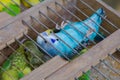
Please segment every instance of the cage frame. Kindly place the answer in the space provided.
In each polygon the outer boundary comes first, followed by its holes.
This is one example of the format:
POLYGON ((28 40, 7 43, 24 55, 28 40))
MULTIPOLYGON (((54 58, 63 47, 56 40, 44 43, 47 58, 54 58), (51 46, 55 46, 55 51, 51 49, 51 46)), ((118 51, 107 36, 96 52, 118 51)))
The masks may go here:
MULTIPOLYGON (((33 72, 21 79, 22 80, 35 80, 33 79, 40 80, 73 80, 76 78, 74 77, 79 77, 84 72, 85 72, 90 69, 90 68, 100 62, 98 61, 105 58, 109 55, 107 54, 112 54, 117 50, 115 49, 120 48, 120 39, 119 35, 120 33, 120 29, 117 30, 117 31, 111 34, 111 35, 101 42, 97 44, 86 53, 80 56, 74 60, 70 62, 64 60, 58 56, 55 57, 49 61, 33 71, 33 72), (50 68, 48 69, 47 66, 50 65, 50 68), (96 53, 101 53, 96 55, 95 55, 96 53), (55 67, 53 70, 52 67, 55 66, 55 67), (82 62, 86 62, 82 64, 81 64, 82 62), (47 70, 48 71, 50 72, 48 74, 47 70), (38 75, 33 75, 33 74, 37 74, 38 75), (70 75, 67 74, 71 73, 70 74, 70 75), (102 49, 103 51, 100 50, 102 49), (92 58, 95 57, 94 59, 92 58), (96 61, 95 59, 96 57, 96 61), (55 64, 52 64, 53 63, 55 64), (87 64, 88 63, 90 64, 87 64), (65 72, 62 72, 63 71, 65 72)), ((0 49, 2 49, 7 45, 5 44, 10 44, 14 42, 17 37, 17 39, 23 36, 23 34, 27 34, 28 28, 24 25, 22 23, 23 17, 25 21, 30 21, 29 15, 32 15, 31 11, 37 11, 42 10, 44 14, 48 15, 47 14, 48 12, 43 7, 46 5, 50 5, 49 3, 51 3, 51 5, 52 8, 55 8, 55 5, 52 5, 52 3, 55 3, 56 1, 64 5, 62 1, 63 0, 50 0, 52 1, 46 0, 46 1, 42 3, 39 5, 35 6, 28 10, 22 13, 8 21, 2 24, 2 25, 0 28, 0 36, 4 36, 2 37, 5 38, 1 43, 0 41, 0 49), (19 24, 21 24, 16 28, 14 27, 19 24), (12 35, 15 34, 14 36, 10 36, 8 35, 12 35), (10 31, 12 33, 9 33, 10 31), (3 41, 6 40, 8 41, 3 41), (8 33, 6 33, 7 31, 8 33)), ((104 9, 110 14, 108 14, 111 21, 118 26, 120 26, 119 22, 120 20, 120 14, 119 14, 113 9, 103 2, 98 0, 92 0, 91 2, 88 0, 83 0, 86 2, 91 6, 94 7, 104 7, 104 9)), ((86 9, 87 9, 86 6, 82 6, 83 10, 86 9)), ((53 14, 49 14, 49 16, 53 16, 53 14)), ((36 16, 39 14, 33 14, 36 16)), ((80 6, 82 5, 78 4, 76 4, 80 6)), ((85 10, 86 12, 88 11, 86 10, 85 10)))

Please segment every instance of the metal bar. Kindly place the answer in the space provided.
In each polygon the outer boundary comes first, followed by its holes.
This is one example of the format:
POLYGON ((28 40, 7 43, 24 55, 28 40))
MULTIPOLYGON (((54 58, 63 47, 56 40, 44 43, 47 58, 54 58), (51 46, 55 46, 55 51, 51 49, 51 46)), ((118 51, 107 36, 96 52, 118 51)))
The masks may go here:
MULTIPOLYGON (((120 29, 118 27, 109 20, 98 14, 100 16, 104 19, 106 20, 104 21, 106 21, 115 28, 118 29, 120 29)), ((89 8, 94 12, 95 12, 95 9, 94 9, 83 0, 78 0, 81 2, 89 8)), ((96 14, 97 14, 97 13, 96 12, 96 14)))
POLYGON ((35 54, 32 52, 30 52, 32 51, 28 48, 21 42, 17 39, 15 38, 16 41, 22 46, 35 56, 37 59, 43 63, 46 63, 44 61, 35 54))
MULTIPOLYGON (((20 53, 18 52, 12 47, 8 44, 7 45, 10 49, 16 53, 20 53)), ((34 69, 36 68, 29 62, 25 59, 26 62, 34 69)))
POLYGON ((11 0, 14 4, 15 2, 15 6, 16 5, 22 9, 23 10, 24 10, 26 9, 22 6, 21 6, 14 1, 16 0, 11 0))
POLYGON ((47 44, 49 44, 59 52, 69 61, 72 61, 65 55, 63 55, 65 54, 51 44, 48 40, 45 40, 45 38, 39 34, 39 32, 35 30, 32 26, 33 25, 29 25, 26 21, 22 20, 23 24, 25 24, 30 28, 38 35, 45 41, 49 43, 47 44))
MULTIPOLYGON (((47 5, 47 9, 49 9, 58 16, 62 19, 64 19, 62 20, 71 25, 70 28, 72 25, 72 29, 73 28, 79 32, 80 33, 84 35, 81 31, 76 28, 74 28, 76 27, 67 21, 61 16, 60 15, 60 14, 56 12, 56 11, 52 9, 48 6, 47 5)), ((91 41, 87 36, 85 37, 89 39, 87 40, 89 40, 93 43, 96 44, 96 42, 95 41, 91 41)), ((41 11, 40 13, 43 15, 43 13, 41 11)), ((48 16, 48 18, 49 18, 49 17, 48 16)), ((63 29, 62 28, 62 30, 63 30, 63 29)), ((84 45, 84 47, 85 47, 85 46, 84 45)))
POLYGON ((106 60, 100 60, 100 62, 105 64, 108 68, 120 76, 120 73, 118 72, 114 69, 108 64, 104 61, 106 60))
POLYGON ((75 77, 75 79, 73 80, 79 80, 79 79, 75 77))
MULTIPOLYGON (((64 44, 67 45, 69 48, 72 49, 74 52, 72 52, 73 55, 77 53, 79 55, 79 52, 71 47, 70 44, 68 44, 64 41, 58 36, 54 32, 52 32, 54 34, 54 36, 56 36, 58 39, 61 40, 64 44)), ((43 23, 35 18, 35 17, 31 16, 31 18, 38 22, 38 23, 41 24, 44 28, 49 29, 46 25, 43 25, 43 23), (41 23, 42 23, 42 24, 41 23)))
POLYGON ((49 29, 51 28, 49 28, 43 23, 39 20, 32 16, 30 16, 31 18, 32 19, 39 23, 41 26, 42 24, 42 27, 48 30, 49 29))
POLYGON ((34 6, 34 4, 33 4, 27 0, 24 1, 30 5, 30 6, 34 6))
POLYGON ((115 57, 111 54, 108 54, 108 57, 109 55, 112 59, 116 61, 120 64, 120 61, 115 57))
MULTIPOLYGON (((46 7, 49 9, 58 16, 62 19, 64 19, 62 20, 71 25, 70 27, 73 28, 79 32, 80 33, 84 35, 85 34, 76 28, 75 27, 75 26, 70 23, 66 20, 58 13, 54 10, 49 7, 46 7), (71 27, 71 26, 72 26, 73 27, 71 27)), ((50 18, 40 11, 38 12, 41 14, 52 22, 57 25, 59 25, 55 23, 57 22, 55 22, 50 18)), ((88 40, 92 42, 94 44, 96 44, 96 42, 89 39, 86 35, 86 38, 88 38, 88 40)))
POLYGON ((51 58, 53 58, 53 56, 51 55, 46 51, 37 43, 29 36, 25 33, 24 34, 25 36, 33 42, 43 51, 51 58))
POLYGON ((106 79, 109 80, 110 80, 109 77, 108 77, 104 74, 96 67, 92 66, 91 68, 93 68, 95 70, 106 79))
MULTIPOLYGON (((68 35, 69 35, 71 39, 73 39, 79 44, 81 44, 79 45, 83 47, 87 49, 89 49, 81 43, 72 36, 67 32, 63 29, 60 30, 62 30, 68 35)), ((39 14, 40 12, 43 16, 44 15, 44 17, 45 17, 55 24, 55 25, 59 25, 57 23, 47 16, 45 15, 41 12, 39 10, 39 14)))
MULTIPOLYGON (((88 18, 94 23, 98 26, 104 31, 108 34, 110 35, 111 33, 99 24, 98 25, 95 21, 90 18, 89 17, 87 14, 80 9, 74 4, 72 3, 70 3, 72 6, 85 16, 87 17, 85 18, 88 18)), ((67 1, 68 3, 68 0, 67 1)))
MULTIPOLYGON (((63 6, 57 2, 55 2, 55 4, 60 6, 61 8, 65 10, 69 13, 74 17, 80 21, 83 21, 72 12, 67 9, 63 6)), ((104 39, 104 37, 93 29, 87 24, 83 22, 84 26, 85 25, 93 31, 102 38, 104 39)))
POLYGON ((95 80, 89 75, 87 74, 89 73, 84 72, 82 73, 90 77, 90 80, 95 80))
POLYGON ((8 7, 0 1, 0 4, 4 7, 6 8, 15 15, 17 15, 13 10, 8 7))
POLYGON ((24 1, 29 4, 30 6, 34 6, 27 0, 24 1))

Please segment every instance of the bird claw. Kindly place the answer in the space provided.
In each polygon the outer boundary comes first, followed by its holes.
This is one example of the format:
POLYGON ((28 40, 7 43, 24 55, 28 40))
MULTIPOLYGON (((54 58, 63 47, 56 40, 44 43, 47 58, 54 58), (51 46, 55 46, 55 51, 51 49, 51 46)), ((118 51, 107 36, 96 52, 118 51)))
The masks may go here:
POLYGON ((62 20, 60 27, 57 23, 56 26, 55 28, 58 30, 62 29, 71 21, 67 20, 65 21, 67 22, 63 21, 62 20))
POLYGON ((61 27, 62 29, 66 26, 68 22, 68 20, 66 21, 67 23, 66 23, 63 21, 62 20, 61 27))
POLYGON ((93 30, 92 29, 88 30, 88 31, 85 37, 89 37, 93 32, 93 30))
POLYGON ((60 30, 62 28, 57 24, 56 23, 55 29, 60 30))

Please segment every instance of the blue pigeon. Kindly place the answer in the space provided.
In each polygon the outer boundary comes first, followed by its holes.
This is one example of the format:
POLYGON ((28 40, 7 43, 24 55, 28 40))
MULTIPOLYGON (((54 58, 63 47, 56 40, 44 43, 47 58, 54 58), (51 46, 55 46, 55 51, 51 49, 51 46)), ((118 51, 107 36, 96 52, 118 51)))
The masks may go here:
POLYGON ((37 39, 37 43, 44 49, 50 54, 48 55, 54 56, 58 55, 65 58, 68 57, 66 58, 70 58, 74 55, 73 53, 73 49, 77 48, 79 45, 79 43, 86 42, 87 44, 88 40, 94 40, 94 38, 95 38, 97 34, 93 31, 99 32, 99 26, 97 26, 101 24, 103 20, 102 21, 102 17, 105 17, 105 11, 101 8, 99 8, 92 16, 85 20, 80 22, 70 22, 70 21, 67 23, 63 23, 61 24, 61 28, 58 32, 54 33, 53 30, 50 29, 45 31, 39 34, 42 36, 38 36, 37 39), (81 32, 83 33, 80 33, 81 32))

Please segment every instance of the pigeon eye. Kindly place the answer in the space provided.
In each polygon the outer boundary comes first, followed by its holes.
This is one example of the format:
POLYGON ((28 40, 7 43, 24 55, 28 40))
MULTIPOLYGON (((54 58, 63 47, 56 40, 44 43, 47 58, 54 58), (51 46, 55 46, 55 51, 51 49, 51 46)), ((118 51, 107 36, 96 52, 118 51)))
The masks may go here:
POLYGON ((46 39, 45 42, 46 43, 47 43, 46 39))
POLYGON ((59 39, 55 39, 58 41, 59 41, 59 39))
POLYGON ((26 53, 28 51, 25 47, 24 50, 26 53))
POLYGON ((52 31, 49 32, 52 33, 52 31))

